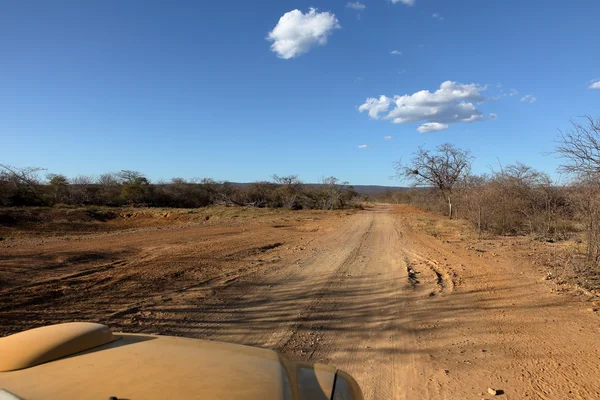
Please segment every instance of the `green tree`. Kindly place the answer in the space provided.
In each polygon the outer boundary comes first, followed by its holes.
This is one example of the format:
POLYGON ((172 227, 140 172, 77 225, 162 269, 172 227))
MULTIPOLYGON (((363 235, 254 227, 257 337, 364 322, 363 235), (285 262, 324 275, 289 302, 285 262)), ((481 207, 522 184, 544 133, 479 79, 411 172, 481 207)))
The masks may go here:
POLYGON ((47 180, 52 192, 54 204, 62 202, 66 196, 68 191, 69 180, 65 175, 59 174, 55 174, 51 173, 46 175, 47 180))
POLYGON ((117 174, 122 184, 121 195, 121 199, 125 202, 131 204, 139 204, 147 201, 150 190, 150 181, 141 173, 137 171, 123 170, 117 174))

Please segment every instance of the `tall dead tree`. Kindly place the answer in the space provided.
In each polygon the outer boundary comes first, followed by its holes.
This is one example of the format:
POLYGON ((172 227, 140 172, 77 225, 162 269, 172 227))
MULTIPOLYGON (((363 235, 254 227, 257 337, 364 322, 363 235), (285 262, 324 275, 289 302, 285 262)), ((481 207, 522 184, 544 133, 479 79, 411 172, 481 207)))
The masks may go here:
POLYGON ((398 162, 395 165, 397 177, 407 179, 413 182, 414 186, 429 187, 434 187, 443 195, 448 205, 448 215, 451 219, 453 215, 452 192, 454 186, 460 179, 468 174, 470 170, 471 164, 473 158, 468 150, 460 149, 449 143, 445 143, 436 147, 436 150, 428 150, 421 147, 414 153, 409 166, 405 166, 398 162))
POLYGON ((587 261, 597 266, 600 262, 600 214, 599 210, 600 200, 600 118, 595 119, 588 115, 583 123, 571 121, 572 129, 566 132, 561 132, 555 148, 555 154, 565 161, 559 166, 559 171, 574 177, 574 181, 577 191, 573 197, 574 203, 579 210, 580 218, 583 223, 587 238, 587 261))
POLYGON ((600 118, 595 119, 590 116, 585 116, 586 123, 571 121, 572 129, 566 132, 561 132, 555 148, 555 154, 564 160, 564 163, 559 166, 559 171, 569 174, 579 176, 600 176, 600 118))

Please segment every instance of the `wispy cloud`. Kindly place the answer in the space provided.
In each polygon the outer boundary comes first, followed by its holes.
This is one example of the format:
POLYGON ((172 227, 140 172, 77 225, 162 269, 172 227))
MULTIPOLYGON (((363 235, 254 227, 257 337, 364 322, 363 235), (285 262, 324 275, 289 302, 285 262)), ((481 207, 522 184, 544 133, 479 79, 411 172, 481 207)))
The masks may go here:
POLYGON ((537 101, 537 98, 530 94, 524 96, 519 100, 522 102, 524 102, 533 103, 537 101))
POLYGON ((490 113, 489 118, 492 120, 496 120, 498 117, 496 113, 490 113))
POLYGON ((336 29, 341 28, 335 15, 328 12, 319 12, 314 8, 310 8, 306 14, 296 9, 286 13, 282 16, 276 26, 267 36, 267 40, 272 41, 271 50, 276 53, 279 58, 286 59, 291 59, 307 52, 313 47, 319 45, 325 45, 329 36, 336 29))
POLYGON ((518 95, 519 92, 515 89, 510 89, 510 91, 508 95, 509 96, 513 96, 518 95))
POLYGON ((600 79, 596 80, 594 80, 590 81, 590 85, 587 87, 590 89, 600 89, 600 79))
POLYGON ((437 19, 441 21, 445 20, 444 19, 444 17, 438 13, 434 13, 433 15, 432 13, 432 18, 437 19))
POLYGON ((346 5, 346 7, 351 8, 355 10, 360 11, 364 10, 367 7, 364 4, 357 1, 355 2, 348 2, 346 5))
POLYGON ((447 129, 449 124, 466 123, 483 120, 483 113, 477 109, 476 104, 489 100, 481 94, 488 87, 477 84, 466 84, 450 81, 446 81, 441 84, 439 89, 434 92, 422 90, 412 94, 398 95, 391 97, 383 95, 378 98, 368 98, 365 103, 357 107, 360 112, 366 111, 372 119, 380 119, 389 120, 393 123, 399 124, 403 123, 424 122, 419 128, 419 132, 432 132, 447 129))
POLYGON ((397 50, 393 50, 389 53, 392 55, 401 55, 403 54, 402 51, 397 50))
POLYGON ((418 132, 422 133, 426 133, 440 131, 448 129, 448 125, 435 122, 431 122, 433 123, 425 123, 418 127, 418 132))
POLYGON ((389 141, 393 139, 393 136, 384 136, 384 140, 389 141))
POLYGON ((400 3, 410 6, 413 6, 415 4, 415 0, 391 0, 393 4, 400 3))
POLYGON ((359 149, 368 149, 369 147, 368 145, 364 144, 357 146, 359 149))
POLYGON ((401 69, 403 70, 399 70, 398 73, 398 74, 402 74, 406 72, 406 69, 401 69))

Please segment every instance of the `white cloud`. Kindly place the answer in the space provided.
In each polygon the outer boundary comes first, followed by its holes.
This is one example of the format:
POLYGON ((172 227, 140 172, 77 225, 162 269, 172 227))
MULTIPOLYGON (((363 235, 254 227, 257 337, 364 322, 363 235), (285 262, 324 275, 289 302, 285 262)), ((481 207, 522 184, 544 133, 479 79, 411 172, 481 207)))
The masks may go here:
POLYGON ((315 45, 325 45, 329 36, 335 29, 340 28, 339 22, 333 13, 325 12, 318 12, 313 7, 305 14, 296 9, 286 13, 281 17, 278 23, 272 31, 267 35, 267 40, 272 41, 271 50, 277 54, 279 58, 288 59, 298 56, 307 52, 315 45))
POLYGON ((389 53, 392 55, 401 55, 403 54, 402 51, 394 50, 393 50, 389 53))
POLYGON ((393 139, 393 136, 384 136, 384 140, 388 141, 393 139))
POLYGON ((437 19, 441 21, 444 20, 444 17, 438 13, 434 13, 432 16, 432 18, 437 19))
POLYGON ((351 8, 358 11, 364 10, 366 7, 364 4, 357 1, 355 2, 348 2, 346 6, 346 7, 351 8))
POLYGON ((417 130, 421 133, 426 133, 440 131, 448 129, 448 125, 435 122, 430 122, 432 123, 426 123, 419 126, 417 130))
POLYGON ((391 0, 393 4, 400 3, 402 3, 409 6, 413 6, 415 4, 415 0, 391 0))
POLYGON ((397 95, 392 98, 383 95, 378 98, 369 98, 357 108, 360 112, 367 111, 371 119, 379 119, 390 120, 394 123, 403 123, 426 122, 418 128, 419 132, 429 132, 446 129, 449 124, 479 121, 483 119, 483 113, 476 108, 475 103, 480 103, 488 99, 481 94, 488 87, 475 84, 463 84, 451 81, 446 81, 441 84, 439 89, 434 92, 423 90, 410 95, 406 94, 402 96, 397 95))
POLYGON ((496 120, 498 116, 497 115, 496 113, 490 113, 489 118, 492 120, 496 120))
POLYGON ((358 148, 361 149, 368 149, 369 147, 368 145, 364 144, 363 145, 359 145, 358 148))
POLYGON ((510 89, 510 91, 508 95, 509 96, 514 96, 518 94, 519 92, 515 89, 510 89))
POLYGON ((528 94, 520 99, 521 102, 524 102, 533 103, 537 101, 536 97, 530 94, 528 94))
POLYGON ((589 86, 588 88, 591 89, 600 89, 600 80, 596 80, 598 81, 592 81, 589 86))
POLYGON ((368 111, 369 116, 374 119, 379 119, 379 114, 385 112, 389 109, 391 103, 391 99, 386 96, 382 95, 379 99, 372 98, 368 98, 365 103, 358 107, 359 112, 368 111))

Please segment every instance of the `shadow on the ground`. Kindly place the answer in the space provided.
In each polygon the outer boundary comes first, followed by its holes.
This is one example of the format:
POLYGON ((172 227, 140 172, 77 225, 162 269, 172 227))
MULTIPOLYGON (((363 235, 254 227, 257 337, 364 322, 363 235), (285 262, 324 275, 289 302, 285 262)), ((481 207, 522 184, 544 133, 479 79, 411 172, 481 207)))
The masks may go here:
MULTIPOLYGON (((378 274, 356 275, 311 277, 304 285, 300 278, 278 281, 255 277, 246 281, 238 280, 219 287, 201 284, 191 290, 175 293, 176 284, 170 287, 168 279, 163 286, 143 287, 149 283, 141 276, 132 276, 119 281, 102 281, 100 276, 94 278, 78 297, 77 288, 71 293, 60 285, 44 289, 43 296, 37 301, 8 304, 12 299, 6 296, 1 297, 0 328, 4 335, 47 324, 74 321, 90 321, 106 323, 115 331, 138 333, 149 333, 228 341, 234 340, 243 344, 259 346, 265 345, 264 338, 276 331, 289 330, 290 336, 274 347, 296 357, 308 359, 318 345, 316 338, 342 338, 350 343, 368 340, 374 336, 383 336, 405 332, 421 337, 436 331, 438 338, 457 333, 459 324, 483 327, 487 324, 469 324, 475 318, 473 311, 500 310, 508 313, 520 309, 546 309, 557 306, 557 302, 524 302, 510 296, 523 290, 515 290, 499 282, 490 282, 491 288, 488 292, 455 290, 451 293, 431 296, 406 282, 386 282, 378 274), (135 296, 136 286, 140 293, 149 293, 148 289, 157 289, 149 295, 135 296), (285 349, 291 341, 296 341, 292 349, 285 349)), ((371 353, 379 352, 389 354, 393 352, 411 353, 434 351, 426 346, 418 348, 365 347, 356 351, 371 353)), ((534 284, 523 282, 520 289, 526 289, 534 284)), ((474 337, 485 332, 475 332, 476 328, 468 333, 474 337)), ((509 325, 501 327, 510 331, 509 325)))

